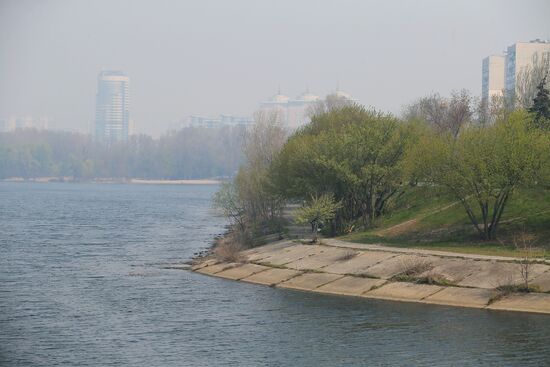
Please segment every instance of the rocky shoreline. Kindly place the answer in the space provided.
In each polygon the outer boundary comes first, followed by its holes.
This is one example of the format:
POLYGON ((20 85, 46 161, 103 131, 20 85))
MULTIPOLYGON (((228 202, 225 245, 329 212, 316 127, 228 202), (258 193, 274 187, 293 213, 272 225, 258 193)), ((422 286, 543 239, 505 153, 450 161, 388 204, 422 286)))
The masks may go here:
POLYGON ((282 288, 337 295, 475 308, 493 310, 529 312, 550 314, 550 264, 545 261, 537 261, 529 265, 529 283, 535 291, 531 292, 514 292, 513 288, 522 283, 520 259, 474 255, 465 255, 436 251, 399 249, 376 245, 363 245, 328 239, 315 245, 286 240, 255 248, 242 252, 243 261, 238 263, 224 262, 208 257, 197 260, 191 268, 195 272, 222 278, 282 288))

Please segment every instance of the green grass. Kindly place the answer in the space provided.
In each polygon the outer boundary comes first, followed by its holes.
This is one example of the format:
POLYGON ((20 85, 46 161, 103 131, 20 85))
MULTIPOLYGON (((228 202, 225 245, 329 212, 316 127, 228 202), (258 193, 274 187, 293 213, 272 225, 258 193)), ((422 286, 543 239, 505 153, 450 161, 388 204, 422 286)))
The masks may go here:
POLYGON ((550 258, 550 190, 534 189, 517 190, 511 197, 502 217, 497 240, 488 242, 481 241, 477 233, 468 218, 463 206, 446 193, 430 187, 418 187, 410 190, 399 198, 388 211, 392 215, 386 215, 378 220, 376 228, 365 231, 352 233, 340 238, 348 241, 362 243, 380 243, 390 246, 428 249, 454 252, 517 257, 523 254, 515 248, 514 239, 522 230, 538 237, 535 245, 539 248, 534 256, 550 258), (394 225, 414 220, 397 229, 394 225))

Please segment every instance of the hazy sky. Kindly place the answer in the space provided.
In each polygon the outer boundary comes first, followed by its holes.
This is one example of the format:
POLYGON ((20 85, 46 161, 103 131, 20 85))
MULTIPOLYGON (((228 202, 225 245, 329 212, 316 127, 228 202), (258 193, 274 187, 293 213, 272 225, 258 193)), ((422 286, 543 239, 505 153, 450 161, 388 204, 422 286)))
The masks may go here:
POLYGON ((132 116, 139 132, 157 135, 177 126, 176 122, 190 114, 216 115, 220 113, 250 115, 260 101, 275 93, 279 85, 283 93, 293 97, 307 89, 322 96, 335 90, 337 83, 362 103, 393 112, 399 112, 404 104, 419 96, 435 91, 446 94, 451 90, 466 88, 479 95, 481 87, 481 59, 487 55, 501 52, 511 43, 539 38, 550 39, 550 1, 480 1, 345 1, 254 0, 186 1, 96 1, 50 1, 0 0, 0 118, 16 115, 48 116, 54 119, 56 128, 84 131, 93 122, 97 76, 102 68, 123 69, 131 79, 132 116))

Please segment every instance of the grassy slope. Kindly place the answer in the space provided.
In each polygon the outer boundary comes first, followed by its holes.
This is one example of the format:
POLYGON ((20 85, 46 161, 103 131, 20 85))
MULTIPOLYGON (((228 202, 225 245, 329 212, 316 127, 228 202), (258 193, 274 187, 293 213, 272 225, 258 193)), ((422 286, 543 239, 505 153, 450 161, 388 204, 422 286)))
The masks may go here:
POLYGON ((393 206, 391 215, 386 215, 378 221, 377 228, 362 232, 356 232, 343 237, 341 239, 363 243, 383 243, 394 246, 443 250, 457 252, 509 256, 518 256, 521 254, 515 249, 513 238, 523 231, 537 235, 537 246, 541 248, 538 256, 550 257, 550 190, 535 190, 527 189, 515 192, 505 209, 499 229, 498 240, 489 242, 480 241, 464 210, 463 206, 448 195, 434 188, 417 187, 404 194, 393 206))

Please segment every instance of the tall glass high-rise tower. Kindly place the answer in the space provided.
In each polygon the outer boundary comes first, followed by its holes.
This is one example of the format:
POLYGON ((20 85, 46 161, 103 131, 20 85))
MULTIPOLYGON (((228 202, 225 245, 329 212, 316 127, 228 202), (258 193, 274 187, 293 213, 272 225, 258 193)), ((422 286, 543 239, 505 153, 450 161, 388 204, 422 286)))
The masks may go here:
POLYGON ((98 141, 106 143, 111 143, 121 141, 125 141, 128 139, 129 117, 130 100, 129 91, 129 78, 121 71, 112 71, 102 70, 98 77, 98 86, 96 98, 95 136, 98 141))

